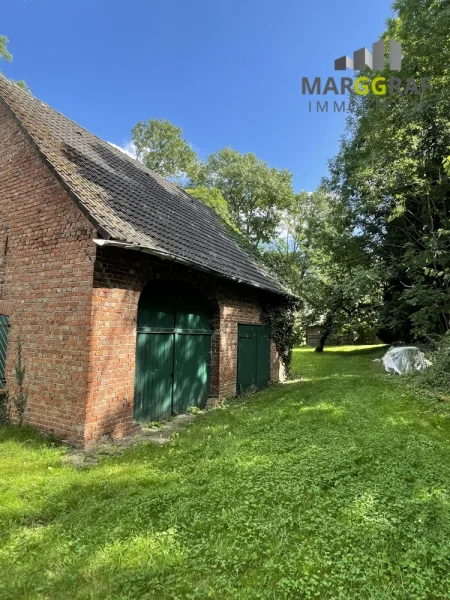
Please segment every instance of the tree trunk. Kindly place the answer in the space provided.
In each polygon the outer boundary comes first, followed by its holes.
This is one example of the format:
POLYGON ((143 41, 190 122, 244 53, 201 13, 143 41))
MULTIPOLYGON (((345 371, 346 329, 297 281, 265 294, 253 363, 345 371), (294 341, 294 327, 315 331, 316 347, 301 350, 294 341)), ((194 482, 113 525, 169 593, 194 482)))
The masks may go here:
POLYGON ((332 313, 328 313, 325 320, 322 330, 320 340, 318 345, 314 351, 319 353, 323 352, 324 346, 328 337, 331 334, 333 326, 333 317, 332 313))

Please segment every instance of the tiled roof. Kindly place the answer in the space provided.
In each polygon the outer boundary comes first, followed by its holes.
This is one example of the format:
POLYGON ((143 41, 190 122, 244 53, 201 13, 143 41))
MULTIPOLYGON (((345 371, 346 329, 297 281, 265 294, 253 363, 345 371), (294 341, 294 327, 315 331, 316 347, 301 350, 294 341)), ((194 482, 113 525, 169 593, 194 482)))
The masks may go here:
POLYGON ((0 75, 0 98, 8 106, 43 157, 68 190, 79 207, 105 238, 124 242, 187 262, 200 269, 211 271, 217 275, 283 295, 285 291, 241 246, 235 237, 230 235, 214 211, 173 184, 81 127, 0 75))

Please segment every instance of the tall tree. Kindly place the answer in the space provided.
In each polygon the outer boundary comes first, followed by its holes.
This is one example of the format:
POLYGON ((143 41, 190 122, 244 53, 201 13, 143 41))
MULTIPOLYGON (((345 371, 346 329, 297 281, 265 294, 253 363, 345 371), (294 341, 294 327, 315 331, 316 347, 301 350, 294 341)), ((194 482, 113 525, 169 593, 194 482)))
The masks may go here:
POLYGON ((180 179, 179 183, 190 193, 212 208, 230 225, 240 231, 255 247, 273 240, 279 226, 283 211, 292 203, 294 196, 292 188, 292 174, 286 170, 278 170, 270 167, 251 153, 243 155, 236 151, 226 148, 211 155, 206 162, 200 161, 188 142, 183 137, 182 130, 166 120, 152 119, 146 122, 140 122, 132 129, 132 137, 138 159, 149 168, 163 176, 180 179))
POLYGON ((272 266, 296 292, 300 293, 303 281, 317 260, 323 248, 323 240, 328 221, 329 209, 329 199, 323 188, 311 193, 305 191, 294 195, 291 202, 281 213, 278 236, 263 248, 267 260, 272 266))
MULTIPOLYGON (((450 237, 444 233, 450 229, 450 183, 441 160, 450 146, 450 74, 449 51, 450 3, 436 0, 398 0, 393 4, 399 16, 389 21, 385 37, 396 40, 402 44, 403 55, 402 72, 393 74, 387 69, 376 76, 399 76, 404 82, 413 77, 419 82, 421 78, 432 77, 431 88, 422 95, 404 93, 386 97, 376 102, 373 95, 353 97, 349 123, 338 156, 331 162, 328 188, 353 219, 353 227, 364 239, 365 246, 374 263, 381 264, 385 279, 385 301, 381 316, 383 327, 381 333, 386 341, 402 340, 407 341, 433 333, 443 333, 449 329, 450 321, 449 270, 450 266, 450 237)), ((372 71, 363 74, 373 79, 372 71)))
POLYGON ((136 149, 137 159, 142 161, 149 169, 166 177, 185 177, 195 166, 197 160, 196 154, 187 141, 183 138, 182 129, 163 119, 151 119, 147 121, 140 121, 132 130, 132 139, 136 149))
POLYGON ((317 350, 321 352, 329 335, 350 329, 355 330, 373 328, 380 299, 380 284, 374 269, 370 270, 370 261, 365 251, 362 238, 356 234, 340 204, 335 202, 333 197, 328 194, 325 188, 320 188, 315 192, 297 194, 291 208, 287 211, 282 221, 282 237, 266 247, 266 259, 304 302, 299 319, 304 330, 309 324, 320 322, 322 326, 321 340, 317 350))
POLYGON ((294 196, 292 186, 292 175, 289 171, 271 168, 263 161, 259 159, 252 153, 242 154, 230 148, 224 148, 209 157, 204 169, 199 170, 196 175, 197 183, 217 188, 227 201, 232 219, 240 231, 256 246, 269 242, 274 239, 282 217, 282 211, 290 205, 294 196))

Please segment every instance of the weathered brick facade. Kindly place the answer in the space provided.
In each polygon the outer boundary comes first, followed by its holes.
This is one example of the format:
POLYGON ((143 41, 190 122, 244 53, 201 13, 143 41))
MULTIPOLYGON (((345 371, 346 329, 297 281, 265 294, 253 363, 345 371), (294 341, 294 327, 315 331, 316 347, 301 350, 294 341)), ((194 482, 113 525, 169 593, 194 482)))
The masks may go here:
MULTIPOLYGON (((136 427, 133 421, 133 406, 137 308, 140 295, 145 285, 159 278, 169 278, 183 285, 187 282, 202 292, 210 301, 212 320, 211 397, 233 396, 236 391, 238 323, 260 324, 260 293, 244 286, 141 253, 114 248, 99 248, 91 241, 100 235, 82 214, 8 111, 0 103, 0 312, 10 316, 10 325, 6 372, 8 388, 13 388, 17 337, 21 337, 26 368, 26 384, 29 397, 26 421, 37 428, 78 445, 97 443, 104 435, 121 436, 131 433, 136 427)), ((274 343, 271 353, 271 379, 278 382, 279 362, 274 343)))
POLYGON ((83 443, 86 414, 87 380, 86 376, 89 360, 89 344, 92 283, 96 250, 91 241, 94 230, 65 192, 5 108, 0 103, 0 221, 2 225, 2 246, 0 299, 9 306, 10 326, 6 371, 8 388, 14 385, 13 367, 15 362, 17 337, 21 336, 26 370, 26 383, 29 396, 27 416, 28 423, 62 438, 78 443, 83 443))

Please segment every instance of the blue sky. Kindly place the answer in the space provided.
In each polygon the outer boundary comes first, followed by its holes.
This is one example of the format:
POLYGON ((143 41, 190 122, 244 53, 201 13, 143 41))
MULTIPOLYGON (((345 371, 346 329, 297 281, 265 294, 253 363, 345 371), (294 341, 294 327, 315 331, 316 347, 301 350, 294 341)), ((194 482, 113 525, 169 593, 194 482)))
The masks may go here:
POLYGON ((0 67, 8 77, 25 80, 36 96, 104 139, 123 146, 130 138, 131 127, 140 120, 163 117, 182 127, 184 134, 202 158, 227 145, 244 152, 251 151, 274 167, 290 169, 294 174, 295 188, 313 190, 327 171, 327 159, 336 154, 345 119, 344 115, 308 113, 308 100, 301 95, 301 77, 334 76, 334 59, 363 46, 371 47, 383 31, 386 19, 391 15, 391 0, 361 1, 317 0, 313 2, 294 0, 15 0, 2 0, 0 34, 9 36, 14 62, 0 67))

